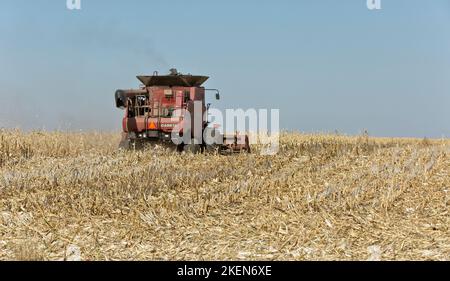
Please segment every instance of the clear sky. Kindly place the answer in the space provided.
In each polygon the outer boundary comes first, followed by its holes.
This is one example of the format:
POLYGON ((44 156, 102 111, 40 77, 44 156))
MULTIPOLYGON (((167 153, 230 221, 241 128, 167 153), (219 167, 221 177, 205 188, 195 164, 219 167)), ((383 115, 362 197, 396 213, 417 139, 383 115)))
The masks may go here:
POLYGON ((221 89, 222 101, 212 103, 219 108, 279 108, 281 128, 312 132, 339 132, 356 135, 366 128, 372 136, 450 137, 450 0, 381 0, 383 10, 373 11, 367 9, 366 0, 218 1, 150 1, 82 0, 82 11, 66 10, 66 0, 2 0, 0 7, 0 127, 16 127, 27 129, 119 130, 123 112, 115 108, 113 96, 115 89, 139 87, 135 75, 149 74, 156 70, 162 73, 175 66, 179 71, 212 76, 205 86, 221 89))

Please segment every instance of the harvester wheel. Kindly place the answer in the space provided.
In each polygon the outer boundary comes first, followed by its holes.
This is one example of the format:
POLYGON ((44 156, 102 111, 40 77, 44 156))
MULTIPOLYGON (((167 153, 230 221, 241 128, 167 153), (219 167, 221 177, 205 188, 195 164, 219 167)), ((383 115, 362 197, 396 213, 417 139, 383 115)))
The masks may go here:
POLYGON ((201 146, 198 144, 188 144, 184 146, 184 151, 188 153, 197 154, 201 153, 201 146))
POLYGON ((215 154, 220 153, 219 150, 220 150, 220 146, 214 145, 205 145, 203 149, 204 152, 208 154, 215 154))
POLYGON ((119 144, 119 149, 127 150, 130 149, 130 143, 129 139, 124 139, 126 140, 122 140, 119 144))
POLYGON ((142 143, 135 139, 131 139, 127 138, 127 139, 121 141, 119 145, 119 149, 128 150, 134 150, 139 149, 142 147, 142 143))

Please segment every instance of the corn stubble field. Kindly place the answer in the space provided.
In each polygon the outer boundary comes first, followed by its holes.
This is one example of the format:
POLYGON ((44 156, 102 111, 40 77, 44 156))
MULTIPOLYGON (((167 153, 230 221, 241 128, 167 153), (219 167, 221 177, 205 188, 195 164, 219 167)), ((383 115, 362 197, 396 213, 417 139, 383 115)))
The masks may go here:
POLYGON ((7 260, 287 260, 450 260, 449 206, 450 191, 450 140, 387 139, 362 136, 310 135, 283 133, 280 139, 280 152, 274 156, 260 156, 257 147, 253 147, 253 153, 228 156, 179 154, 162 147, 136 151, 118 151, 119 134, 93 133, 34 132, 30 133, 2 130, 0 136, 0 259, 7 260))

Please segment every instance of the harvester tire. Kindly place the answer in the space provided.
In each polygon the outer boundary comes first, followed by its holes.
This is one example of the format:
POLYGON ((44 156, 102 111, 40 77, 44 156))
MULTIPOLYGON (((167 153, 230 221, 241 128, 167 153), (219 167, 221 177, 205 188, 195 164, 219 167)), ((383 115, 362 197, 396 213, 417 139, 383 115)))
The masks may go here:
POLYGON ((119 149, 127 150, 130 149, 130 143, 129 139, 124 139, 126 140, 122 140, 119 144, 119 149))
POLYGON ((197 154, 201 153, 201 146, 198 144, 188 144, 184 146, 184 151, 187 153, 197 154))

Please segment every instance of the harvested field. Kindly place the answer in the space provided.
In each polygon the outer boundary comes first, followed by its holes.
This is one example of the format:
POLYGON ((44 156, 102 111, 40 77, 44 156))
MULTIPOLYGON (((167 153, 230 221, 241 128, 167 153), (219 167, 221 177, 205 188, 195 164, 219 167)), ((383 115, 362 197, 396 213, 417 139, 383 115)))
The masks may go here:
POLYGON ((280 139, 280 152, 274 156, 259 156, 257 146, 252 154, 231 156, 178 154, 161 147, 140 151, 121 151, 117 149, 120 134, 0 131, 0 260, 285 260, 450 260, 449 202, 450 198, 450 141, 356 137, 283 133, 280 139))

